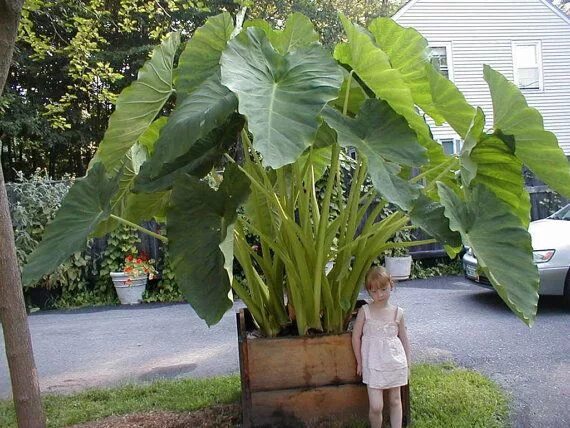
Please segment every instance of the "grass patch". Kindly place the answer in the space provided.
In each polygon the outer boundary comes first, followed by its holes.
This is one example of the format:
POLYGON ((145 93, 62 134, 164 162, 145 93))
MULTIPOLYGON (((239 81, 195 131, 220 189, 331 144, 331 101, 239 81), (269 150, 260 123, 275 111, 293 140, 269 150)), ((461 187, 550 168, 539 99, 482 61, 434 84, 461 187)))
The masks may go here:
MULTIPOLYGON (((187 412, 204 408, 218 404, 237 403, 239 399, 241 390, 238 376, 227 376, 207 379, 192 379, 161 381, 137 386, 131 385, 111 389, 93 390, 68 396, 48 395, 43 398, 49 427, 61 427, 111 416, 156 410, 187 412)), ((413 367, 411 387, 411 404, 413 428, 466 427, 502 428, 508 426, 508 403, 505 395, 498 386, 480 374, 448 364, 418 364, 413 367)), ((12 402, 4 401, 0 403, 0 427, 16 427, 15 418, 12 402)), ((350 426, 367 426, 364 424, 351 424, 350 426)))
MULTIPOLYGON (((207 379, 192 379, 161 381, 140 385, 130 385, 109 389, 96 389, 72 395, 47 395, 42 398, 46 412, 48 427, 64 427, 70 425, 94 420, 109 416, 154 410, 164 410, 182 412, 187 412, 218 404, 238 402, 241 390, 239 376, 226 376, 207 379)), ((0 427, 16 427, 15 414, 12 401, 2 401, 0 405, 0 427)))
POLYGON ((453 427, 467 427, 502 428, 508 426, 508 403, 505 393, 493 382, 477 372, 458 368, 450 364, 437 365, 425 364, 414 365, 410 387, 412 420, 414 428, 453 427))

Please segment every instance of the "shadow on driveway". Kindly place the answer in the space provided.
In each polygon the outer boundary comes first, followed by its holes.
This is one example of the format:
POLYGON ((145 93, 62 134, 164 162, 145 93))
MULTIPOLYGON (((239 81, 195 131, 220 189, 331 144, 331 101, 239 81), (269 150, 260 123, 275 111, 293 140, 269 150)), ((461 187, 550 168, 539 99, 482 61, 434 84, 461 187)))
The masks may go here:
MULTIPOLYGON (((482 306, 483 308, 490 309, 497 311, 501 311, 510 314, 512 313, 506 304, 496 292, 488 289, 487 292, 466 295, 466 299, 471 301, 471 303, 482 306)), ((546 315, 555 315, 566 316, 570 314, 570 306, 565 304, 561 296, 540 296, 538 307, 537 316, 546 315)))

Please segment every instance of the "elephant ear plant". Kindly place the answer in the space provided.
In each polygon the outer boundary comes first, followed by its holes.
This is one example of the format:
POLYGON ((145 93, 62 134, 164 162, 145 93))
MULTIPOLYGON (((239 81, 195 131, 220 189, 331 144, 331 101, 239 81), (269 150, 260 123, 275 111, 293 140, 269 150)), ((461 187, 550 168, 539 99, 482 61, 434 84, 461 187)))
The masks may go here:
POLYGON ((135 224, 153 217, 167 222, 168 244, 177 281, 190 305, 211 326, 232 306, 232 289, 245 302, 263 333, 272 337, 294 322, 300 334, 343 331, 355 305, 364 274, 377 255, 400 245, 390 238, 414 224, 444 244, 449 254, 456 255, 462 243, 471 247, 499 295, 517 316, 530 326, 536 314, 539 281, 528 231, 530 204, 521 173, 523 164, 563 196, 570 196, 570 169, 554 135, 544 129, 540 113, 528 105, 518 89, 488 65, 482 70, 493 101, 493 122, 489 121, 481 109, 470 106, 456 86, 432 67, 427 41, 413 29, 403 28, 390 19, 377 18, 365 29, 341 18, 347 38, 330 53, 320 45, 310 20, 294 13, 279 31, 263 21, 251 21, 236 29, 228 13, 213 17, 188 40, 179 57, 179 34, 172 34, 157 47, 139 73, 138 80, 120 94, 106 132, 86 177, 76 182, 23 273, 27 284, 54 269, 93 236, 101 236, 121 223, 135 224), (465 141, 459 156, 446 155, 433 139, 425 115, 438 124, 447 122, 465 141), (234 255, 243 269, 246 281, 238 282, 231 277, 234 255), (386 217, 378 216, 388 202, 398 210, 386 217), (241 144, 243 156, 233 159, 228 152, 241 144), (351 182, 341 171, 340 164, 351 165, 351 182), (256 235, 260 246, 253 246, 245 239, 248 234, 256 235), (226 164, 222 176, 210 172, 226 164), (371 180, 373 187, 366 191, 365 180, 371 180), (349 147, 356 159, 345 157, 349 147), (173 99, 176 107, 167 113, 173 99))

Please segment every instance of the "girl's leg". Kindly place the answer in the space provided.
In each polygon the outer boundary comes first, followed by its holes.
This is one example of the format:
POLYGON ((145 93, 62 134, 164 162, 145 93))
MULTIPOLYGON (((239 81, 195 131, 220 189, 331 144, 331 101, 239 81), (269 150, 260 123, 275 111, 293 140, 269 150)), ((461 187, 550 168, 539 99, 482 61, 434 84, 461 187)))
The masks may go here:
POLYGON ((388 389, 389 398, 390 422, 391 428, 402 428, 402 405, 400 391, 400 387, 396 387, 388 389))
POLYGON ((374 388, 367 387, 369 400, 369 417, 371 428, 381 428, 382 424, 383 397, 383 390, 374 388))

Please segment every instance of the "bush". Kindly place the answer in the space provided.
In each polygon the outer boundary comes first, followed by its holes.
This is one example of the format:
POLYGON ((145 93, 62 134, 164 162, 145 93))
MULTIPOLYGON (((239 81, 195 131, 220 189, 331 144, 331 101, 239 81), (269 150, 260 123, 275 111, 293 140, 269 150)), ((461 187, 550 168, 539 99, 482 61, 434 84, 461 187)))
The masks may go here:
MULTIPOLYGON (((90 241, 84 251, 75 253, 53 273, 45 276, 39 282, 23 287, 28 308, 60 308, 119 303, 109 273, 120 270, 126 254, 137 254, 141 248, 141 239, 136 229, 125 226, 121 226, 104 238, 90 241)), ((7 184, 9 206, 15 238, 17 257, 20 270, 40 241, 47 224, 55 215, 74 180, 70 177, 57 181, 51 180, 45 170, 38 170, 29 178, 25 178, 21 172, 17 173, 17 182, 7 184)), ((179 301, 182 297, 174 280, 174 276, 169 263, 167 249, 163 246, 158 266, 160 273, 159 279, 149 283, 144 301, 151 302, 158 301, 162 302, 179 301)))
MULTIPOLYGON (((55 215, 74 180, 71 176, 59 181, 54 181, 50 179, 45 170, 38 170, 27 180, 21 172, 17 173, 17 181, 7 185, 9 205, 13 226, 17 257, 20 268, 27 262, 29 256, 36 247, 40 241, 46 225, 55 215)), ((38 283, 27 285, 24 290, 28 304, 34 306, 38 304, 42 306, 49 306, 54 297, 61 293, 70 292, 74 293, 86 290, 88 283, 90 257, 86 250, 74 254, 52 274, 44 276, 38 283), (37 292, 41 289, 50 291, 48 292, 37 292)))

